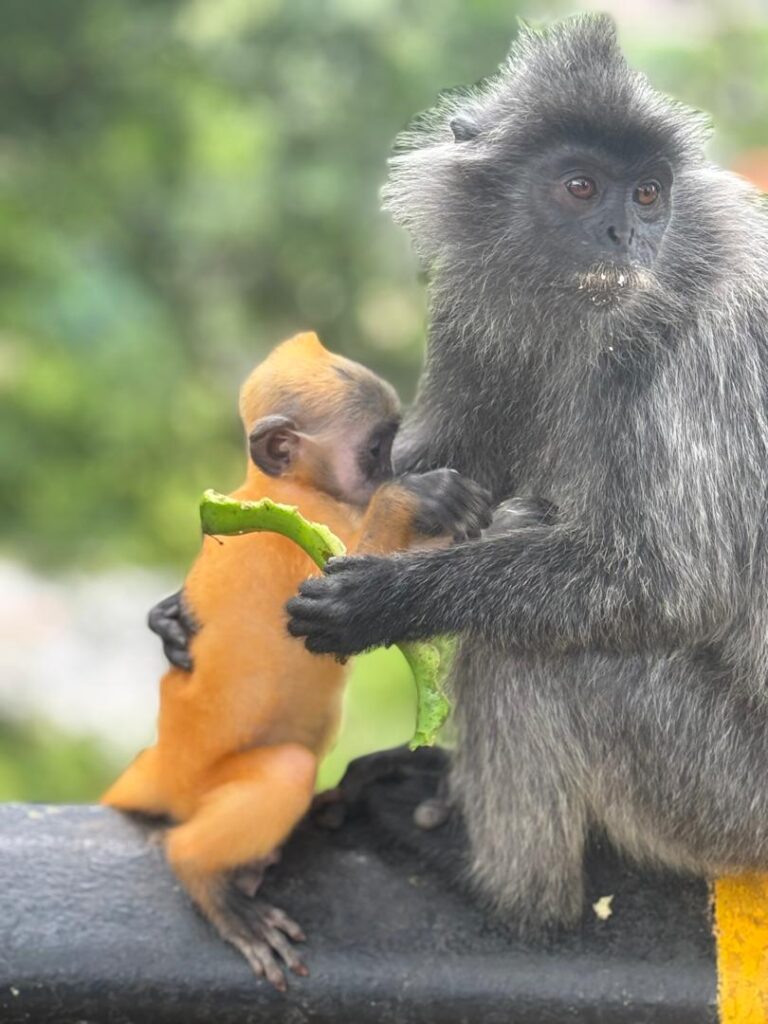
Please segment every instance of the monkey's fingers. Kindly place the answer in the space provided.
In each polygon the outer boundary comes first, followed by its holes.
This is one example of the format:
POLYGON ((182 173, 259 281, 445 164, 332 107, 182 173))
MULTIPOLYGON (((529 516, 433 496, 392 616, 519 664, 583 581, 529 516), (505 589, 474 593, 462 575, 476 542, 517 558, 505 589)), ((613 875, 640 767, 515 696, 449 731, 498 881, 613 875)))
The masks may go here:
POLYGON ((457 527, 454 531, 454 540, 459 541, 478 538, 483 530, 489 526, 493 519, 492 504, 492 496, 488 490, 479 486, 472 481, 462 481, 466 486, 466 492, 463 505, 457 520, 457 527))
POLYGON ((315 654, 332 654, 344 659, 362 650, 348 636, 341 616, 335 617, 324 614, 322 606, 314 617, 310 618, 295 616, 290 619, 287 628, 290 635, 296 638, 304 640, 306 649, 315 654))
POLYGON ((190 612, 185 608, 182 590, 159 602, 151 609, 148 616, 148 627, 161 638, 165 655, 170 663, 185 671, 191 671, 194 665, 189 651, 190 641, 199 628, 190 612))
POLYGON ((244 901, 240 892, 230 890, 229 902, 234 912, 246 925, 251 934, 248 944, 250 949, 255 952, 259 961, 263 966, 266 977, 278 988, 277 978, 279 974, 284 989, 285 983, 281 968, 274 954, 278 954, 286 966, 296 974, 302 976, 308 975, 309 971, 290 942, 304 942, 306 937, 300 926, 282 910, 261 899, 249 899, 244 901))
MULTIPOLYGON (((345 609, 343 600, 345 585, 339 578, 333 579, 322 577, 309 579, 300 585, 298 594, 287 602, 286 607, 289 616, 288 631, 295 636, 306 636, 305 628, 311 629, 326 625, 332 625, 343 621, 345 609)), ((339 567, 331 566, 330 573, 339 572, 339 567)), ((355 560, 338 559, 339 562, 355 560)))
POLYGON ((280 991, 286 991, 287 985, 281 962, 297 975, 307 976, 308 969, 290 943, 303 941, 305 937, 301 927, 283 911, 262 900, 247 897, 233 880, 225 886, 216 888, 215 894, 201 909, 222 937, 241 953, 257 976, 263 977, 280 991))
POLYGON ((420 533, 429 536, 448 535, 459 541, 477 537, 492 520, 492 496, 486 488, 450 469, 442 469, 406 478, 405 486, 419 498, 419 511, 416 518, 416 526, 420 533))
POLYGON ((381 611, 383 602, 386 607, 386 592, 391 582, 396 578, 397 558, 365 557, 334 558, 327 563, 326 576, 306 580, 300 587, 298 594, 287 603, 288 631, 292 636, 305 638, 305 646, 311 653, 349 656, 392 642, 383 627, 381 611))
POLYGON ((163 641, 163 650, 166 658, 170 664, 187 672, 192 672, 194 666, 194 662, 188 650, 184 647, 178 646, 168 641, 163 641))
POLYGON ((178 619, 186 635, 187 639, 190 639, 200 631, 200 625, 195 616, 189 607, 185 598, 183 589, 180 594, 178 619))
POLYGON ((268 922, 286 934, 293 942, 302 942, 306 941, 306 935, 298 924, 283 911, 279 908, 266 904, 266 918, 268 922))

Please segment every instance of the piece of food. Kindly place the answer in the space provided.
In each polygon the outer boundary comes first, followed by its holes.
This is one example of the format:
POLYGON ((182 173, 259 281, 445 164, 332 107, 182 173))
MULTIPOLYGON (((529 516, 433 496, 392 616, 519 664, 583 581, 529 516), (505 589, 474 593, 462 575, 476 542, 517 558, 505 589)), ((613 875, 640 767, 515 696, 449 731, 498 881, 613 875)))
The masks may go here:
POLYGON ((445 637, 426 642, 406 642, 399 646, 413 674, 416 688, 417 708, 415 730, 409 745, 411 751, 423 746, 434 746, 438 732, 450 714, 451 705, 443 687, 451 666, 456 648, 456 638, 445 637))
POLYGON ((613 913, 612 904, 614 897, 613 895, 608 895, 600 898, 591 906, 598 919, 603 921, 608 920, 613 913))
POLYGON ((300 513, 297 507, 278 503, 266 498, 256 501, 240 501, 210 489, 204 493, 200 503, 200 516, 203 533, 213 535, 238 535, 254 532, 274 532, 284 535, 300 546, 319 567, 323 568, 329 558, 344 555, 346 551, 344 543, 324 525, 307 520, 300 513))
MULTIPOLYGON (((342 541, 325 526, 305 519, 296 507, 277 503, 267 498, 252 502, 240 501, 208 489, 201 498, 200 513, 203 532, 212 535, 239 535, 252 532, 267 531, 282 534, 297 543, 319 567, 323 568, 329 558, 344 555, 346 550, 342 541)), ((408 642, 399 646, 413 674, 416 688, 417 708, 415 731, 409 745, 412 749, 435 744, 438 732, 450 713, 451 705, 444 691, 444 685, 457 644, 454 638, 438 638, 429 642, 408 642)))

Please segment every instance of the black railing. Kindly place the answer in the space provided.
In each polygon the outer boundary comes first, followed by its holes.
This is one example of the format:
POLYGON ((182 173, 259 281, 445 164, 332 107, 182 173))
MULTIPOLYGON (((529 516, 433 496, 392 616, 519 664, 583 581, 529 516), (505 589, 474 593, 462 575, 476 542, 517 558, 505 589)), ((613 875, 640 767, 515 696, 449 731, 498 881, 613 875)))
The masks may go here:
POLYGON ((311 977, 291 979, 285 996, 255 978, 238 954, 218 941, 189 905, 168 870, 154 829, 98 807, 0 805, 0 1022, 30 1022, 263 1024, 552 1024, 566 1022, 682 1024, 716 1021, 715 958, 705 883, 637 873, 603 851, 592 857, 588 870, 589 903, 612 894, 612 916, 602 921, 588 905, 580 928, 566 935, 523 945, 489 921, 460 885, 463 840, 455 821, 430 834, 415 829, 410 815, 429 785, 424 776, 409 775, 371 786, 361 809, 341 830, 330 832, 308 822, 299 830, 267 884, 266 895, 298 919, 310 935, 305 951, 311 977))

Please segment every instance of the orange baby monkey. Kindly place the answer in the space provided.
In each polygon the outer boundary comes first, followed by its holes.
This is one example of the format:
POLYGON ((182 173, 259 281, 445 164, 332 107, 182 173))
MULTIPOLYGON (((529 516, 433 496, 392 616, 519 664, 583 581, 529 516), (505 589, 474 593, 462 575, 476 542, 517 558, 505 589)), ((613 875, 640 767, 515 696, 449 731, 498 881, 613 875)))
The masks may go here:
MULTIPOLYGON (((195 904, 221 935, 244 955, 253 970, 283 990, 286 981, 277 957, 298 974, 308 973, 291 942, 304 939, 300 928, 288 915, 255 896, 263 872, 308 808, 313 796, 318 762, 333 741, 338 727, 346 669, 330 656, 314 656, 286 632, 285 604, 305 578, 318 572, 307 555, 291 541, 277 534, 256 533, 220 539, 207 537, 184 585, 184 605, 199 627, 191 642, 192 674, 171 667, 161 680, 157 743, 141 753, 102 798, 103 803, 122 810, 169 816, 175 823, 165 835, 165 849, 172 868, 195 904)), ((248 439, 249 460, 245 482, 232 496, 246 500, 271 499, 297 506, 306 518, 327 524, 352 551, 387 553, 440 534, 462 538, 475 535, 489 522, 487 494, 448 469, 392 480, 391 447, 399 423, 399 404, 392 388, 364 367, 327 351, 312 332, 282 342, 249 376, 240 393, 240 412, 248 439)))

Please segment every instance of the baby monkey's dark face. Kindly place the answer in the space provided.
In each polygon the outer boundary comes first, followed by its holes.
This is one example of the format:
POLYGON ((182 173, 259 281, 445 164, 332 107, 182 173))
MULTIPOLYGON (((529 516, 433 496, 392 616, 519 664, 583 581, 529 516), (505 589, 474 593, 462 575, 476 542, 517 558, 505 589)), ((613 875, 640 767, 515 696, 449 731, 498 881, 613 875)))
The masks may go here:
POLYGON ((342 386, 336 414, 331 417, 331 436, 325 450, 328 469, 325 475, 325 490, 342 500, 362 507, 366 505, 377 487, 393 475, 392 460, 392 445, 400 423, 400 405, 396 394, 390 385, 359 365, 346 360, 334 367, 342 386))
POLYGON ((530 165, 528 187, 532 196, 533 217, 542 232, 539 243, 549 249, 549 261, 558 272, 561 283, 572 284, 596 305, 608 304, 634 289, 643 288, 653 270, 671 214, 673 173, 670 166, 664 159, 646 156, 636 159, 614 155, 602 150, 562 147, 544 154, 530 165))
POLYGON ((344 432, 331 447, 331 472, 328 490, 343 500, 361 507, 366 505, 379 485, 393 476, 392 459, 392 445, 399 426, 399 416, 391 409, 374 416, 364 414, 347 421, 344 432))

